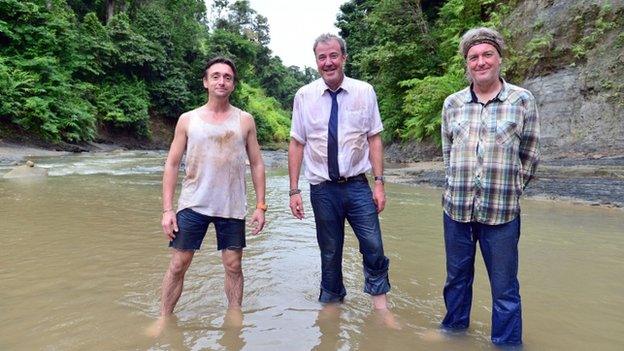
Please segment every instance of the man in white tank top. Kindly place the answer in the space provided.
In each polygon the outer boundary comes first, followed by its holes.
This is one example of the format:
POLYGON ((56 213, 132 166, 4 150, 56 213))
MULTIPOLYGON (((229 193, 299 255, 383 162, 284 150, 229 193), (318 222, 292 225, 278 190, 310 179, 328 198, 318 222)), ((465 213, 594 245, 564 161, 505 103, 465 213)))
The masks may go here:
POLYGON ((246 204, 245 181, 246 160, 249 160, 252 180, 256 196, 256 206, 251 218, 252 234, 258 234, 263 228, 265 221, 265 170, 256 134, 256 128, 253 117, 230 104, 229 98, 235 87, 236 67, 228 58, 218 57, 207 62, 204 73, 203 84, 207 91, 208 101, 205 105, 181 115, 176 126, 174 136, 166 162, 163 177, 163 203, 162 228, 172 250, 171 260, 163 280, 161 300, 161 317, 147 333, 155 336, 161 333, 168 316, 172 315, 175 306, 182 292, 184 276, 191 263, 195 250, 199 249, 209 224, 214 223, 217 235, 217 247, 222 253, 222 262, 225 269, 225 291, 228 301, 228 316, 238 316, 242 319, 241 309, 243 289, 242 255, 245 244, 245 224, 246 204), (186 152, 185 174, 176 212, 172 206, 180 163, 186 152))

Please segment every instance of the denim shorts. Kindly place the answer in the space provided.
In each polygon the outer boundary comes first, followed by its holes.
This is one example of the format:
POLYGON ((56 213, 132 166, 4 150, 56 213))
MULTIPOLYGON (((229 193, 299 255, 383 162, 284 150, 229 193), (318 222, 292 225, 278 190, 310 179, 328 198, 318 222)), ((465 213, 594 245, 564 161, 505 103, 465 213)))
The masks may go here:
POLYGON ((180 250, 199 250, 210 223, 214 223, 216 231, 217 243, 217 250, 230 249, 237 250, 246 247, 245 234, 245 223, 244 219, 228 218, 216 217, 204 215, 196 212, 191 209, 187 208, 178 212, 176 216, 179 231, 177 232, 174 240, 170 241, 169 246, 180 250))

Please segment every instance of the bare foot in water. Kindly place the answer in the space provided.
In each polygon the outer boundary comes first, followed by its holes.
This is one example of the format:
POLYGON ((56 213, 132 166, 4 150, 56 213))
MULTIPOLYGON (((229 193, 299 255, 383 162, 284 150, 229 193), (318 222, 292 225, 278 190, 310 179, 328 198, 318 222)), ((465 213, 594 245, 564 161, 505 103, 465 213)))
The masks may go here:
POLYGON ((342 311, 340 307, 340 304, 334 303, 326 303, 319 312, 318 315, 318 319, 319 321, 326 320, 335 320, 339 318, 342 311))
POLYGON ((394 314, 387 308, 381 309, 375 309, 374 311, 375 315, 379 321, 387 328, 394 330, 402 330, 402 325, 397 320, 394 314))
POLYGON ((448 338, 445 336, 443 331, 439 329, 430 329, 428 330, 427 330, 421 334, 421 338, 425 341, 430 342, 439 342, 444 340, 448 338))
POLYGON ((229 308, 226 312, 223 323, 223 328, 230 329, 242 328, 243 324, 243 314, 241 308, 229 308))
POLYGON ((145 334, 146 336, 152 338, 156 338, 160 336, 168 325, 171 323, 172 318, 170 317, 165 317, 161 316, 155 321, 147 328, 146 327, 145 334))

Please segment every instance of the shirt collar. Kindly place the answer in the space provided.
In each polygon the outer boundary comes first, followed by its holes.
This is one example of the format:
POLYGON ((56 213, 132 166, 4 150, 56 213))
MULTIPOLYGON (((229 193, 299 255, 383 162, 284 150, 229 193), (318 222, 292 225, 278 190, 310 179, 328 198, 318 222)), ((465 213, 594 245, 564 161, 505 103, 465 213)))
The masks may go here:
MULTIPOLYGON (((345 75, 341 84, 339 87, 340 89, 341 87, 344 92, 348 93, 352 87, 352 79, 348 77, 345 75)), ((326 93, 325 92, 330 90, 328 86, 327 86, 322 78, 320 78, 319 81, 317 92, 319 96, 321 96, 326 93)))
MULTIPOLYGON (((498 94, 490 101, 498 101, 503 102, 508 98, 510 91, 509 85, 501 76, 500 80, 502 84, 502 87, 498 94)), ((473 90, 473 84, 471 84, 466 90, 464 97, 464 102, 469 103, 477 103, 478 101, 477 97, 473 90)))

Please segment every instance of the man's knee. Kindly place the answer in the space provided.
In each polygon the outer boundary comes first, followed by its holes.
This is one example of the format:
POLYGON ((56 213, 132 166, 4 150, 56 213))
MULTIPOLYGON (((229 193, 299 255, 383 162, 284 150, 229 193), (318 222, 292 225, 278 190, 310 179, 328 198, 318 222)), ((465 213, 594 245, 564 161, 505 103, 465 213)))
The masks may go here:
POLYGON ((240 261, 228 261, 228 262, 224 264, 225 269, 228 274, 240 274, 242 271, 242 266, 240 261))
POLYGON ((177 276, 180 275, 184 275, 186 271, 190 265, 192 258, 192 254, 184 253, 180 253, 176 252, 172 257, 169 265, 169 269, 170 273, 177 276))
POLYGON ((223 265, 227 274, 232 274, 237 275, 242 273, 242 264, 241 255, 235 252, 230 252, 223 256, 223 265))

